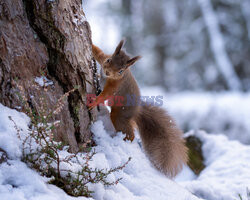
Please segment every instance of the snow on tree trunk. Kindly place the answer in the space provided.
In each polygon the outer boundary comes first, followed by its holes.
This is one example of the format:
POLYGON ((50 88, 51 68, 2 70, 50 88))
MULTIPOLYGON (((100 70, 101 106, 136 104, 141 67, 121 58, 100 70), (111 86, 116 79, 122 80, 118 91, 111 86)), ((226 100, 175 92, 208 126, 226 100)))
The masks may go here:
POLYGON ((224 41, 219 26, 219 24, 215 11, 214 11, 210 0, 198 0, 208 31, 210 38, 210 43, 212 51, 213 54, 218 68, 222 75, 229 89, 234 90, 238 90, 242 88, 241 83, 227 54, 225 47, 224 41))
POLYGON ((34 109, 39 111, 39 97, 44 96, 49 109, 53 109, 57 101, 63 94, 72 89, 77 85, 80 89, 70 94, 64 107, 61 113, 54 118, 61 121, 60 125, 56 131, 55 139, 64 141, 70 145, 71 151, 75 152, 79 150, 79 145, 90 140, 91 136, 89 128, 90 123, 95 117, 95 111, 89 112, 86 106, 86 93, 94 93, 91 65, 92 54, 91 51, 91 32, 88 23, 85 18, 80 0, 66 1, 40 0, 1 0, 0 7, 0 103, 13 108, 18 108, 22 106, 17 94, 16 79, 23 87, 30 105, 34 109), (41 77, 41 73, 54 82, 45 90, 37 90, 34 81, 36 77, 41 77))

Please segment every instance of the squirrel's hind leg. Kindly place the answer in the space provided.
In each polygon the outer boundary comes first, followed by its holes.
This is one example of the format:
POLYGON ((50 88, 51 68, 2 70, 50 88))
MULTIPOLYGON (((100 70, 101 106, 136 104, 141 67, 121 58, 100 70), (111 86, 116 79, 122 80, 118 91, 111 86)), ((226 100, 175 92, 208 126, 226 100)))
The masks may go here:
POLYGON ((133 123, 132 119, 122 118, 124 117, 118 116, 117 115, 115 112, 111 112, 111 114, 110 116, 113 124, 116 130, 116 131, 120 131, 124 133, 125 135, 126 133, 126 137, 123 139, 133 141, 135 136, 134 135, 133 123))

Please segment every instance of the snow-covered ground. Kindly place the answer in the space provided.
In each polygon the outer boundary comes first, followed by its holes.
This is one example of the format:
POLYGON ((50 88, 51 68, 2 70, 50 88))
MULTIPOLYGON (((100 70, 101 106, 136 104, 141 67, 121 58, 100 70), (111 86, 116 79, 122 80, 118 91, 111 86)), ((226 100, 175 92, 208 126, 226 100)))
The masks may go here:
MULTIPOLYGON (((111 137, 109 132, 104 129, 103 122, 100 120, 93 124, 92 129, 97 146, 95 148, 97 153, 93 158, 90 166, 101 168, 109 168, 118 166, 126 162, 129 157, 133 158, 124 169, 109 176, 109 180, 112 181, 120 177, 124 178, 117 185, 108 187, 104 186, 100 183, 95 185, 89 185, 90 189, 94 190, 93 198, 99 200, 135 199, 150 200, 163 200, 167 199, 180 200, 206 199, 210 200, 240 200, 238 193, 242 196, 244 200, 247 200, 246 193, 247 188, 250 187, 250 147, 239 142, 230 140, 224 135, 216 135, 210 134, 200 131, 189 132, 188 134, 194 134, 203 141, 203 149, 206 167, 197 178, 187 167, 174 181, 168 179, 153 168, 143 152, 138 135, 132 143, 123 141, 123 135, 119 132, 116 137, 111 137)), ((8 117, 11 116, 18 126, 25 132, 29 119, 24 114, 8 108, 0 104, 0 148, 7 152, 9 159, 7 163, 0 164, 0 200, 37 200, 86 199, 83 197, 73 198, 64 193, 61 189, 46 183, 47 179, 41 176, 33 170, 29 169, 26 164, 20 161, 21 153, 20 146, 20 142, 16 135, 16 131, 8 117)), ((209 94, 198 95, 191 102, 191 97, 195 97, 195 94, 181 95, 168 95, 168 98, 164 99, 164 106, 176 117, 178 122, 183 121, 190 121, 192 127, 192 121, 199 120, 199 117, 208 115, 207 111, 211 109, 210 104, 217 105, 216 109, 221 109, 224 105, 225 115, 229 115, 229 112, 234 113, 235 121, 241 116, 238 112, 246 113, 241 119, 247 120, 248 113, 244 109, 247 99, 246 95, 240 95, 233 94, 230 99, 228 94, 223 94, 215 100, 217 95, 207 95, 209 94), (224 95, 224 102, 234 102, 234 98, 237 103, 232 104, 232 108, 229 104, 219 103, 224 95), (177 117, 182 114, 185 117, 177 117)), ((143 90, 143 95, 162 95, 163 91, 155 89, 150 91, 143 90)), ((215 116, 215 124, 219 124, 219 120, 223 121, 225 118, 222 113, 220 118, 215 116)), ((242 131, 241 135, 249 135, 242 131)), ((212 125, 213 121, 208 122, 212 125)))
MULTIPOLYGON (((97 167, 101 169, 115 167, 124 164, 130 156, 132 159, 123 171, 110 176, 109 179, 111 181, 121 177, 123 178, 118 185, 108 187, 104 187, 102 184, 90 185, 89 188, 95 191, 93 197, 96 199, 106 199, 111 200, 124 199, 140 199, 144 200, 157 199, 191 199, 198 199, 185 189, 175 182, 168 179, 153 168, 152 167, 142 151, 137 139, 132 143, 123 141, 123 136, 120 132, 116 137, 112 138, 104 129, 102 121, 97 121, 92 128, 95 134, 95 139, 97 143, 96 151, 97 153, 93 158, 93 162, 90 163, 92 167, 97 167)), ((21 132, 25 132, 29 120, 25 114, 7 108, 0 104, 0 148, 6 151, 9 159, 7 163, 0 164, 0 200, 43 200, 76 199, 67 195, 60 189, 52 185, 46 184, 47 179, 39 175, 35 171, 30 169, 20 160, 21 156, 21 143, 17 137, 16 130, 7 116, 11 116, 13 119, 22 130, 21 132)), ((82 197, 77 199, 86 199, 82 197)))
MULTIPOLYGON (((27 167, 27 165, 20 160, 22 155, 21 146, 21 142, 17 137, 16 130, 13 125, 13 123, 9 120, 8 116, 11 116, 14 121, 16 122, 17 126, 25 132, 27 129, 27 125, 29 121, 28 117, 24 114, 8 108, 0 104, 0 148, 6 152, 8 156, 8 162, 0 163, 0 199, 3 200, 65 200, 69 200, 76 199, 69 196, 63 191, 57 187, 53 185, 47 184, 48 179, 39 175, 38 173, 31 169, 27 167)), ((0 150, 0 159, 2 154, 0 150)), ((81 199, 87 199, 82 197, 81 199)))
POLYGON ((123 141, 124 136, 120 132, 116 137, 112 138, 105 130, 102 121, 97 121, 93 126, 93 131, 95 134, 95 139, 98 145, 95 149, 99 152, 95 159, 96 163, 96 167, 114 167, 123 163, 130 157, 132 157, 132 159, 122 172, 115 174, 115 176, 123 178, 117 186, 111 187, 105 189, 101 184, 94 186, 96 193, 94 196, 95 199, 108 199, 112 200, 121 199, 139 199, 143 200, 162 199, 168 199, 173 200, 180 199, 198 199, 185 189, 178 184, 171 180, 170 180, 153 168, 143 152, 137 138, 132 143, 123 141))
POLYGON ((241 200, 239 196, 240 194, 243 200, 250 200, 250 194, 247 195, 248 188, 250 188, 250 146, 243 145, 237 141, 230 141, 223 135, 218 135, 208 134, 202 131, 197 132, 191 132, 188 134, 194 134, 200 138, 203 143, 202 149, 204 154, 206 167, 201 173, 195 180, 180 182, 184 187, 196 195, 207 200, 241 200))

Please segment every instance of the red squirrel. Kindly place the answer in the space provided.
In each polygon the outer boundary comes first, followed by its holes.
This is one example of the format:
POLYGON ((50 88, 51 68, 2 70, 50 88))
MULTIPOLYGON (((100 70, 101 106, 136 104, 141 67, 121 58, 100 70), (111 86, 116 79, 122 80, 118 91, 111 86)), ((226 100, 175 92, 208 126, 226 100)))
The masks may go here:
POLYGON ((108 98, 113 95, 123 97, 123 106, 118 106, 115 104, 111 106, 111 115, 110 113, 111 120, 117 132, 121 131, 126 135, 125 139, 133 141, 134 137, 134 130, 135 124, 138 128, 144 149, 149 159, 157 169, 169 177, 173 177, 181 170, 183 165, 187 163, 187 148, 185 145, 185 141, 182 136, 182 132, 176 125, 174 121, 166 112, 166 111, 156 106, 148 105, 146 104, 143 106, 137 104, 126 106, 129 100, 127 95, 133 95, 138 98, 140 98, 140 91, 136 81, 129 68, 142 57, 136 56, 132 58, 128 55, 122 49, 125 40, 121 40, 112 55, 105 54, 101 49, 94 45, 92 45, 92 52, 94 57, 101 66, 103 71, 106 76, 106 80, 103 91, 101 93, 92 104, 89 109, 93 108, 108 98))

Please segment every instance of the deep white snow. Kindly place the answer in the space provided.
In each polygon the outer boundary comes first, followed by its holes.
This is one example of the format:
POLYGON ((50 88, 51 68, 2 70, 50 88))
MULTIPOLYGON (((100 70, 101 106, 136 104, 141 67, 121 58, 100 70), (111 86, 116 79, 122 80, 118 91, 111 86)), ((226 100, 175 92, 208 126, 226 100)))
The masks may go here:
POLYGON ((196 180, 182 182, 182 185, 192 192, 198 196, 203 198, 207 200, 233 200, 240 199, 238 195, 242 196, 243 200, 250 200, 250 194, 247 198, 247 191, 250 186, 250 146, 246 146, 237 141, 230 141, 223 135, 217 135, 207 134, 202 131, 195 132, 197 133, 191 132, 188 134, 194 134, 200 138, 203 143, 203 147, 202 148, 204 153, 205 161, 206 168, 204 169, 196 180))
MULTIPOLYGON (((0 164, 0 199, 3 200, 65 200, 69 200, 76 199, 69 196, 63 191, 57 187, 46 183, 48 179, 39 175, 38 173, 31 169, 27 167, 27 165, 21 161, 20 161, 22 153, 20 146, 21 146, 21 142, 17 137, 16 131, 12 123, 7 116, 11 116, 21 130, 22 133, 27 133, 27 126, 29 119, 25 114, 15 111, 17 110, 10 109, 0 104, 0 148, 4 150, 7 154, 9 159, 7 163, 0 164)), ((82 200, 87 198, 82 197, 81 200, 82 200)))
MULTIPOLYGON (((108 180, 112 181, 119 177, 123 178, 117 186, 105 187, 102 184, 90 185, 89 188, 95 191, 93 197, 96 199, 107 199, 111 200, 124 199, 141 199, 145 200, 154 199, 188 199, 198 199, 185 189, 175 182, 168 179, 153 168, 152 167, 142 151, 137 139, 132 143, 123 141, 123 136, 120 132, 116 137, 112 138, 104 129, 102 121, 97 121, 92 128, 95 134, 95 139, 97 143, 96 151, 97 153, 90 164, 92 167, 105 168, 109 168, 119 166, 126 162, 129 157, 133 157, 131 161, 123 171, 110 176, 108 180)), ((33 199, 40 200, 75 199, 67 195, 60 189, 52 185, 46 184, 46 178, 40 176, 35 171, 28 168, 25 163, 20 161, 21 155, 20 142, 16 135, 16 131, 8 117, 11 116, 18 126, 22 129, 21 133, 27 132, 27 124, 30 120, 24 114, 8 108, 0 104, 0 143, 0 148, 7 152, 9 158, 8 162, 0 165, 0 194, 1 200, 28 200, 33 199)), ((68 154, 66 151, 64 154, 68 154)), ((84 199, 83 197, 78 199, 84 199)))
POLYGON ((186 190, 173 181, 167 178, 153 168, 140 147, 137 137, 132 143, 123 141, 124 136, 120 133, 114 138, 110 137, 104 129, 102 121, 98 121, 93 125, 92 129, 95 134, 95 139, 98 145, 96 149, 98 153, 95 160, 96 167, 114 167, 123 164, 130 156, 132 159, 124 170, 116 175, 115 176, 123 178, 117 186, 104 189, 103 186, 99 185, 94 186, 95 188, 96 194, 94 195, 95 199, 109 199, 113 200, 118 199, 139 199, 143 200, 158 199, 174 199, 172 200, 181 199, 197 199, 186 190))
MULTIPOLYGON (((238 193, 242 196, 244 200, 247 200, 247 188, 250 188, 250 147, 237 141, 230 140, 224 135, 220 135, 208 134, 202 131, 192 131, 187 134, 194 134, 200 138, 203 142, 203 149, 206 167, 198 177, 193 174, 189 168, 185 167, 181 174, 177 176, 175 180, 170 180, 153 168, 143 152, 138 135, 132 143, 123 141, 123 137, 122 133, 117 133, 115 137, 110 137, 115 134, 109 126, 109 119, 100 117, 98 121, 93 124, 92 129, 97 146, 95 148, 97 153, 89 164, 93 167, 104 168, 109 168, 119 166, 126 162, 129 157, 133 158, 126 167, 121 171, 107 177, 112 181, 120 177, 124 178, 116 186, 106 187, 100 183, 95 185, 89 185, 90 189, 94 190, 93 198, 99 200, 135 199, 148 200, 160 199, 187 200, 199 199, 218 200, 236 200, 240 199, 238 193)), ((74 198, 67 195, 60 189, 55 186, 45 183, 48 179, 39 175, 37 172, 28 168, 26 164, 20 161, 21 155, 20 147, 21 143, 17 137, 13 123, 9 120, 8 116, 12 116, 13 119, 22 130, 21 133, 27 133, 27 125, 29 121, 28 117, 24 114, 8 108, 0 104, 0 148, 7 152, 9 159, 7 163, 0 164, 0 200, 36 200, 87 199, 83 197, 74 198)), ((164 99, 164 106, 170 110, 170 113, 178 113, 182 110, 184 115, 193 109, 193 115, 186 116, 191 121, 198 119, 201 116, 206 116, 210 109, 211 97, 207 94, 199 95, 191 101, 187 100, 195 95, 193 94, 191 94, 175 97, 164 99), (196 105, 194 102, 196 98, 196 105)), ((228 105, 224 103, 220 105, 219 100, 212 103, 219 108, 225 106, 224 110, 230 110, 234 113, 235 121, 240 115, 237 114, 238 109, 230 107, 232 101, 242 102, 245 106, 245 96, 232 94, 230 99, 230 94, 227 94, 223 97, 221 102, 228 102, 228 105)), ((158 93, 162 94, 160 90, 151 90, 151 95, 158 93)), ((67 151, 61 151, 60 155, 68 155, 67 151)), ((147 95, 147 91, 143 89, 143 94, 147 95)), ((74 164, 72 167, 77 168, 74 164)))

